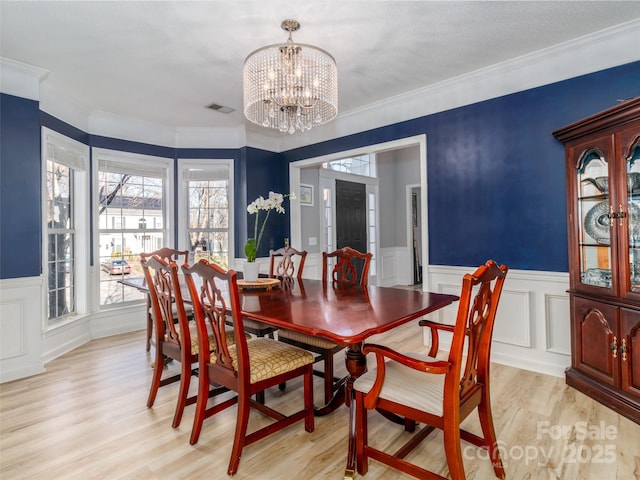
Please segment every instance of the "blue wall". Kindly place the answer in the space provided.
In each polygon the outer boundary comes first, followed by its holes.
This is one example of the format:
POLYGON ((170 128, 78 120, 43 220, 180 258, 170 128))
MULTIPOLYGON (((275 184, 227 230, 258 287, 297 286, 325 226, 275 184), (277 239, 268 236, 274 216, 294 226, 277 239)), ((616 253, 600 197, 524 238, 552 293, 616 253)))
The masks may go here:
POLYGON ((552 131, 617 104, 617 100, 640 96, 640 61, 631 64, 408 121, 339 139, 285 152, 285 158, 289 162, 420 134, 427 134, 429 226, 429 263, 436 265, 479 265, 491 257, 516 269, 564 272, 568 271, 564 147, 551 135, 552 131))
MULTIPOLYGON (((278 154, 248 147, 237 149, 176 149, 89 135, 39 111, 37 102, 1 94, 0 99, 1 154, 0 163, 0 279, 39 275, 41 260, 40 123, 89 145, 174 158, 233 158, 235 167, 235 247, 237 256, 242 256, 244 240, 253 228, 253 218, 246 213, 246 205, 260 195, 267 195, 269 190, 288 193, 288 166, 290 162, 421 134, 427 134, 430 264, 473 266, 491 257, 516 269, 567 272, 566 208, 563 146, 552 137, 552 131, 612 106, 622 99, 640 96, 640 61, 626 65, 542 87, 292 150, 278 154)), ((289 236, 288 214, 275 216, 264 236, 259 255, 264 257, 270 248, 281 246, 284 238, 289 236)))
MULTIPOLYGON (((241 176, 243 180, 241 188, 245 190, 242 203, 236 204, 237 211, 236 218, 241 214, 245 217, 241 225, 245 226, 247 230, 236 229, 236 256, 240 257, 244 256, 244 244, 247 238, 254 236, 255 215, 248 214, 246 210, 248 204, 252 202, 261 195, 266 198, 271 191, 284 194, 289 193, 288 165, 282 159, 282 155, 267 151, 246 147, 241 149, 241 176)), ((279 248, 284 245, 284 238, 289 236, 289 217, 288 200, 284 200, 285 214, 271 213, 268 224, 263 234, 257 254, 260 258, 268 256, 269 250, 279 248)), ((265 216, 261 216, 259 222, 259 229, 265 216)))
POLYGON ((1 94, 0 99, 0 278, 27 277, 39 276, 41 272, 41 222, 41 156, 40 115, 38 102, 9 95, 1 94))

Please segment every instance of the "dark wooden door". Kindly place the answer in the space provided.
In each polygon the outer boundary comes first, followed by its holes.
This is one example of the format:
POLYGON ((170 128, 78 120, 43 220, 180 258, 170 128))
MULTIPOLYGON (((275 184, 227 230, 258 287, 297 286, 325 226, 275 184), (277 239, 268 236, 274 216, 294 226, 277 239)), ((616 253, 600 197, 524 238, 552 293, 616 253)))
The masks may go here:
POLYGON ((362 252, 367 252, 366 211, 366 185, 358 183, 336 180, 336 234, 337 248, 348 246, 362 252))
MULTIPOLYGON (((342 248, 348 246, 362 252, 367 252, 366 203, 366 185, 347 181, 336 180, 336 240, 337 248, 342 248)), ((359 271, 361 266, 356 259, 354 263, 359 271)))

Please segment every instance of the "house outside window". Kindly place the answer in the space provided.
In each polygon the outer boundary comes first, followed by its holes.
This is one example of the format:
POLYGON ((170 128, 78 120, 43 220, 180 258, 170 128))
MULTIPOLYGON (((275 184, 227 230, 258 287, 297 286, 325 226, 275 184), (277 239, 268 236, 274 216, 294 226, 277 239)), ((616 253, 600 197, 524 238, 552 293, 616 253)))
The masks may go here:
POLYGON ((143 276, 139 253, 147 253, 170 244, 167 232, 161 227, 169 223, 165 220, 169 214, 168 205, 171 205, 169 190, 169 176, 171 160, 155 157, 95 149, 98 162, 96 189, 97 195, 95 217, 97 221, 97 255, 99 275, 99 300, 101 307, 142 299, 143 295, 133 288, 122 285, 118 280, 135 276, 143 276))
POLYGON ((196 262, 203 258, 227 268, 232 265, 233 227, 233 163, 229 160, 194 160, 180 159, 179 180, 180 188, 179 205, 180 217, 184 216, 183 224, 185 235, 181 244, 189 251, 190 262, 196 262))

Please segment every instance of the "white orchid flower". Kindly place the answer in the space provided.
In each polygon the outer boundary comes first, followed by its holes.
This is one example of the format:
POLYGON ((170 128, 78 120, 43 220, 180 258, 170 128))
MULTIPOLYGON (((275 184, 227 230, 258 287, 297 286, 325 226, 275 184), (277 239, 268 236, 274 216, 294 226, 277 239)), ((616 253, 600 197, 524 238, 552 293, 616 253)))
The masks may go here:
POLYGON ((270 191, 267 199, 261 196, 247 206, 247 213, 256 215, 254 222, 254 235, 252 238, 256 241, 248 242, 245 246, 245 252, 247 259, 251 262, 255 261, 256 254, 259 248, 263 233, 271 210, 276 210, 279 214, 284 214, 285 210, 282 204, 286 196, 295 199, 295 195, 291 193, 286 195, 270 191), (260 221, 260 210, 266 211, 265 217, 260 221))

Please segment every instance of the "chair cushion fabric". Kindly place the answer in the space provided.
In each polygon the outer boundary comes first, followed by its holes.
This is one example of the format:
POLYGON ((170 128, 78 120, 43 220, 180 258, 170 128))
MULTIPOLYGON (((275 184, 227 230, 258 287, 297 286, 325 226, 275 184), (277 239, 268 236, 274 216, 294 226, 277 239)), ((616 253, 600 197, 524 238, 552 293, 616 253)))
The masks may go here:
POLYGON ((332 349, 337 347, 337 344, 321 337, 309 335, 302 333, 294 331, 282 329, 278 331, 278 339, 285 338, 302 343, 324 349, 332 349))
MULTIPOLYGON (((247 341, 250 363, 250 383, 253 384, 265 379, 284 373, 314 362, 314 356, 305 350, 279 342, 275 340, 266 338, 258 338, 247 341)), ((238 362, 236 344, 229 346, 229 353, 233 360, 233 365, 237 369, 238 362)), ((211 361, 215 362, 215 354, 211 354, 211 361)))
MULTIPOLYGON (((413 369, 394 361, 389 360, 385 362, 386 368, 384 383, 379 397, 439 416, 443 416, 443 399, 445 374, 430 374, 413 369)), ((358 391, 366 393, 370 391, 375 381, 377 373, 377 368, 372 368, 354 382, 354 388, 358 391)), ((438 359, 425 355, 407 352, 406 356, 423 361, 438 361, 438 359)))
MULTIPOLYGON (((191 355, 198 355, 199 350, 197 333, 197 329, 196 325, 192 322, 190 322, 189 327, 191 339, 191 355)), ((233 329, 228 329, 225 333, 226 340, 228 345, 231 345, 235 343, 235 337, 233 329)), ((211 351, 215 349, 216 345, 215 339, 213 335, 209 335, 209 350, 211 351)))

